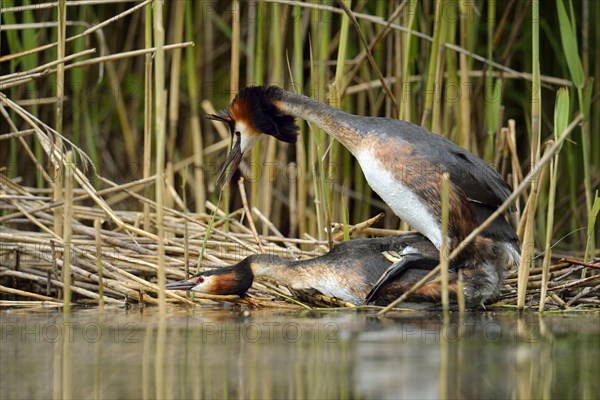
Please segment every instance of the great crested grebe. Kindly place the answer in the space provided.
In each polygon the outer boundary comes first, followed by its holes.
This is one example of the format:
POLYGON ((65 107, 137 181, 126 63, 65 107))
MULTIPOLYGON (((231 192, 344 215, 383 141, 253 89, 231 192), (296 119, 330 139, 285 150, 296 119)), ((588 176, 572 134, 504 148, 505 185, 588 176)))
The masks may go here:
MULTIPOLYGON (((357 159, 370 186, 390 207, 399 217, 425 236, 439 249, 442 241, 440 217, 441 179, 443 173, 450 174, 448 242, 451 250, 498 208, 511 192, 510 188, 497 172, 479 158, 448 140, 412 123, 388 118, 355 116, 303 95, 292 93, 275 86, 252 86, 241 90, 233 100, 228 110, 210 118, 228 123, 236 141, 218 177, 218 183, 225 176, 223 186, 227 185, 242 159, 264 133, 287 143, 296 143, 298 129, 293 118, 301 118, 317 126, 342 143, 357 159), (225 177, 227 166, 232 167, 225 177)), ((516 266, 519 261, 519 242, 514 230, 503 217, 499 217, 459 255, 458 261, 466 265, 477 264, 489 274, 496 274, 500 280, 508 266, 516 266)))
MULTIPOLYGON (((409 233, 404 235, 367 239, 355 239, 339 244, 328 253, 313 259, 297 261, 287 260, 275 255, 262 254, 249 256, 237 264, 205 271, 187 280, 171 283, 165 287, 170 290, 188 290, 210 294, 224 295, 235 294, 243 296, 250 287, 255 277, 269 277, 295 290, 302 291, 317 291, 325 295, 358 305, 370 303, 384 305, 391 302, 408 289, 439 263, 439 252, 427 238, 418 233, 409 233), (390 266, 390 261, 382 254, 387 251, 399 252, 401 259, 397 264, 396 273, 373 290, 380 277, 390 266)), ((465 300, 468 307, 474 307, 496 297, 499 293, 499 283, 495 274, 490 275, 479 268, 467 266, 463 267, 465 300)), ((441 297, 441 283, 439 279, 434 279, 416 292, 409 300, 417 302, 439 302, 441 297)), ((451 298, 456 298, 456 272, 457 264, 453 264, 450 275, 449 288, 451 298)))

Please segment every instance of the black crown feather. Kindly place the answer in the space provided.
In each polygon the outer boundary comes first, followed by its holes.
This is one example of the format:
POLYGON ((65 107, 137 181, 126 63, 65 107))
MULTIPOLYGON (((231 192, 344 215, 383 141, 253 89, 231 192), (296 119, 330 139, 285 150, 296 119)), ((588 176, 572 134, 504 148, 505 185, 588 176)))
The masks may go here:
POLYGON ((245 106, 250 107, 249 112, 251 122, 257 130, 263 133, 274 137, 279 140, 289 143, 296 143, 299 129, 295 122, 295 118, 282 112, 275 106, 274 102, 282 99, 284 92, 281 88, 274 86, 251 86, 241 90, 234 100, 239 102, 245 106))

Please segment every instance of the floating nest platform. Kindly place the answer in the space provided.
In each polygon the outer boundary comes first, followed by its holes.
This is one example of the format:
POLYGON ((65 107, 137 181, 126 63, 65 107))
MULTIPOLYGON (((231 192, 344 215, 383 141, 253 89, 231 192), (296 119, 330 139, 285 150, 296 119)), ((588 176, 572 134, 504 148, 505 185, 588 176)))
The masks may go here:
MULTIPOLYGON (((96 190, 87 185, 73 191, 71 254, 71 287, 73 304, 110 304, 121 306, 132 304, 157 305, 159 289, 157 284, 158 248, 154 225, 156 204, 138 193, 144 185, 144 180, 119 186, 106 180, 107 189, 96 190), (110 204, 123 201, 124 197, 130 197, 147 205, 147 211, 114 211, 110 204)), ((51 190, 22 187, 17 179, 10 179, 2 172, 0 180, 0 306, 41 305, 62 305, 64 282, 62 271, 65 249, 62 235, 54 234, 55 218, 62 218, 62 202, 53 202, 51 190)), ((328 252, 328 243, 305 235, 301 238, 285 238, 269 220, 257 209, 240 208, 227 214, 208 201, 206 205, 212 214, 183 213, 168 207, 164 207, 165 252, 165 271, 168 281, 184 279, 201 268, 215 268, 236 263, 250 255, 265 252, 295 259, 309 259, 328 252), (247 226, 250 220, 267 228, 269 235, 259 235, 247 226)), ((600 279, 598 258, 591 263, 584 263, 574 257, 556 261, 551 267, 545 306, 546 310, 600 309, 600 279)), ((353 306, 326 296, 299 294, 274 281, 262 280, 255 282, 250 292, 253 301, 262 306, 287 308, 348 307, 353 306)), ((223 302, 248 303, 237 296, 215 296, 199 294, 183 297, 180 292, 166 291, 167 301, 191 306, 223 302)), ((516 308, 518 271, 512 271, 503 283, 501 299, 487 308, 516 308)), ((526 306, 538 309, 542 284, 542 268, 535 268, 530 271, 526 306)), ((370 227, 379 217, 349 228, 352 234, 372 237, 403 233, 370 227)), ((380 308, 366 306, 358 308, 380 308)))

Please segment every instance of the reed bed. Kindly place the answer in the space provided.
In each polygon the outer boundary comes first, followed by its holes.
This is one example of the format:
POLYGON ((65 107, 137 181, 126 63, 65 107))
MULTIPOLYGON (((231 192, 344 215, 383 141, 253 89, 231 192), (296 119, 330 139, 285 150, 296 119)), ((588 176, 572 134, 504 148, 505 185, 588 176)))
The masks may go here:
MULTIPOLYGON (((51 229, 54 224, 52 209, 59 206, 36 189, 23 187, 1 174, 3 210, 8 212, 3 218, 2 239, 0 277, 21 289, 0 286, 0 293, 62 304, 64 253, 70 249, 71 287, 77 303, 125 304, 130 303, 157 304, 158 287, 156 281, 158 258, 156 241, 147 235, 139 235, 127 229, 116 228, 106 217, 105 211, 99 207, 74 206, 72 212, 72 236, 68 246, 51 229)), ((269 220, 264 220, 271 228, 272 234, 259 236, 239 220, 250 220, 243 209, 235 210, 225 219, 223 210, 207 202, 206 207, 215 211, 213 215, 203 213, 186 215, 165 207, 163 224, 165 229, 166 275, 169 279, 184 279, 198 270, 198 264, 191 260, 198 259, 203 248, 202 268, 213 268, 238 262, 249 255, 267 252, 288 258, 303 259, 317 256, 325 251, 327 242, 309 238, 285 238, 269 220), (210 240, 204 240, 210 221, 210 240), (223 230, 227 218, 230 230, 223 230), (187 227, 183 236, 181 226, 187 227)), ((255 283, 255 301, 268 305, 294 296, 288 289, 275 283, 255 283)), ((170 301, 188 304, 203 304, 213 301, 240 301, 239 296, 215 296, 195 294, 195 299, 184 298, 173 292, 166 292, 170 301)), ((124 224, 136 228, 143 220, 143 212, 114 211, 114 216, 124 224)), ((340 305, 338 301, 321 296, 311 299, 315 303, 340 305)), ((75 197, 81 199, 90 195, 80 189, 75 197)), ((114 186, 112 192, 130 190, 121 186, 114 186)), ((255 219, 265 217, 255 208, 255 219)), ((363 224, 354 231, 358 232, 369 224, 363 224)), ((156 219, 155 213, 150 213, 151 221, 156 219)), ((1 304, 16 304, 13 300, 1 304)))
MULTIPOLYGON (((60 305, 71 294, 73 303, 115 304, 175 302, 201 304, 244 300, 197 295, 190 297, 160 290, 165 280, 182 279, 198 270, 234 263, 251 254, 269 252, 292 258, 309 258, 325 253, 334 243, 351 238, 387 235, 408 229, 372 192, 350 154, 326 134, 301 122, 301 136, 295 147, 265 139, 241 166, 242 179, 222 194, 213 183, 231 140, 227 129, 202 117, 226 106, 239 88, 251 84, 275 84, 306 94, 356 114, 395 117, 415 122, 460 144, 492 164, 512 186, 518 213, 512 219, 524 244, 522 267, 506 279, 498 307, 575 309, 599 307, 597 214, 600 208, 600 135, 600 79, 600 60, 594 51, 600 41, 600 25, 588 23, 600 12, 600 2, 558 0, 540 9, 538 1, 347 1, 297 2, 285 0, 253 1, 98 1, 19 4, 4 0, 0 12, 0 304, 13 305, 23 300, 60 305)), ((304 297, 272 282, 259 282, 252 291, 257 303, 282 307, 349 306, 323 296, 304 297)))
MULTIPOLYGON (((74 205, 72 211, 72 236, 68 243, 51 231, 54 224, 52 209, 60 205, 38 189, 21 186, 1 173, 0 186, 5 214, 2 218, 0 280, 1 306, 30 305, 63 305, 65 289, 63 271, 66 250, 70 249, 70 286, 74 304, 141 305, 158 305, 157 267, 158 263, 157 244, 150 234, 144 235, 134 232, 144 219, 143 211, 114 211, 114 216, 134 230, 122 229, 111 223, 102 207, 74 205), (30 301, 17 301, 23 298, 30 301)), ((252 218, 245 208, 232 211, 227 219, 223 210, 207 202, 206 207, 214 211, 213 215, 202 213, 186 214, 164 207, 166 277, 171 280, 182 280, 198 269, 197 261, 203 249, 201 268, 214 268, 239 262, 248 255, 266 252, 292 259, 305 259, 315 257, 327 250, 328 241, 319 241, 307 235, 303 238, 286 238, 255 208, 252 218), (266 222, 273 232, 260 236, 247 225, 253 218, 266 222), (212 220, 210 240, 203 240, 212 220), (222 229, 229 219, 229 232, 222 229)), ((600 275, 581 277, 582 268, 600 269, 600 265, 568 258, 550 266, 545 303, 547 309, 576 309, 600 307, 600 275)), ((353 306, 327 297, 295 293, 278 282, 256 281, 250 293, 254 301, 262 306, 291 308, 348 307, 353 306)), ((247 303, 237 296, 216 296, 200 294, 183 298, 179 292, 166 292, 168 301, 173 303, 203 305, 218 302, 247 303)), ((504 282, 501 300, 491 307, 517 307, 517 274, 516 270, 504 282)), ((543 267, 531 270, 526 293, 529 307, 538 303, 542 286, 543 267)), ((371 237, 400 232, 371 228, 372 220, 348 227, 353 235, 368 233, 371 237)), ((125 184, 111 187, 111 194, 130 191, 125 184)), ((81 200, 90 194, 80 188, 73 195, 81 200)), ((155 205, 152 200, 146 200, 154 211, 155 205)), ((152 211, 150 218, 153 222, 157 216, 152 211)))

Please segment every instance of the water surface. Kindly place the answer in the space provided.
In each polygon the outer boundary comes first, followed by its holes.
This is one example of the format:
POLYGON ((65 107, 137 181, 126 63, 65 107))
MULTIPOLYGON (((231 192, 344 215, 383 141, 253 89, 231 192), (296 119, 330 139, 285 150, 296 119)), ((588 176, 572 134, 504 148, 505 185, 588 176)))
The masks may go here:
POLYGON ((588 313, 539 316, 497 312, 471 312, 461 322, 455 314, 449 324, 443 324, 439 313, 412 313, 379 320, 367 313, 350 311, 307 312, 218 308, 170 308, 168 318, 160 319, 155 308, 137 309, 107 309, 102 315, 96 308, 75 310, 68 320, 59 311, 46 309, 29 310, 13 309, 0 311, 0 399, 85 398, 356 398, 422 399, 444 397, 455 398, 597 398, 600 391, 600 314, 588 313))

